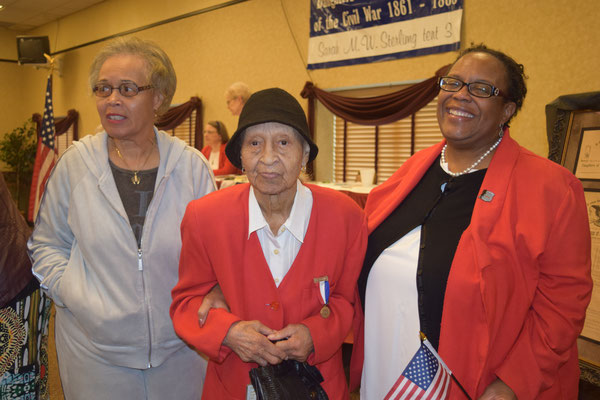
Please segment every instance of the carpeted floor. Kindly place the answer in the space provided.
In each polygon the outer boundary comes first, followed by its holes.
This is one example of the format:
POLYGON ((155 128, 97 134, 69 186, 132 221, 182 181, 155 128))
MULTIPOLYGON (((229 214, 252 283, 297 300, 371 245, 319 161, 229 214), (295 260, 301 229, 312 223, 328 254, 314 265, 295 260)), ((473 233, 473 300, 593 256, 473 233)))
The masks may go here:
MULTIPOLYGON (((55 311, 53 305, 51 316, 49 330, 49 384, 50 400, 59 400, 64 399, 64 397, 58 373, 58 364, 54 340, 54 323, 55 311)), ((596 400, 600 399, 600 387, 586 381, 582 380, 580 382, 580 391, 578 400, 596 400)), ((351 345, 343 345, 349 347, 344 349, 344 357, 347 361, 351 349, 351 345)), ((357 400, 361 399, 357 391, 350 394, 350 400, 357 400)))

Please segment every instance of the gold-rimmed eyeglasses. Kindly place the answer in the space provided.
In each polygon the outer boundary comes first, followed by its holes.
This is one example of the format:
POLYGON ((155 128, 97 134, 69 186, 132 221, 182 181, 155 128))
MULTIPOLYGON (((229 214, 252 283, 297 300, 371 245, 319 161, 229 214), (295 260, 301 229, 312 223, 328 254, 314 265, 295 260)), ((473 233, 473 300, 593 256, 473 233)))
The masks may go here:
POLYGON ((109 97, 112 93, 113 90, 117 89, 122 96, 127 97, 131 97, 136 96, 139 92, 153 88, 153 85, 139 86, 132 82, 125 82, 116 87, 114 87, 105 83, 99 83, 94 86, 92 90, 96 96, 101 97, 109 97))

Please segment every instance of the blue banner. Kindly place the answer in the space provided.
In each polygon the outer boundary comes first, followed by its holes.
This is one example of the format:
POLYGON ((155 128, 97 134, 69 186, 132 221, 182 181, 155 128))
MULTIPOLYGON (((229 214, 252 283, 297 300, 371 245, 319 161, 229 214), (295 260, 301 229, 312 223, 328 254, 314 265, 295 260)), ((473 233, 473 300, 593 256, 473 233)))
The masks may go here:
POLYGON ((316 69, 396 59, 444 52, 456 50, 460 47, 460 34, 464 0, 311 0, 310 33, 308 55, 308 69, 316 69))

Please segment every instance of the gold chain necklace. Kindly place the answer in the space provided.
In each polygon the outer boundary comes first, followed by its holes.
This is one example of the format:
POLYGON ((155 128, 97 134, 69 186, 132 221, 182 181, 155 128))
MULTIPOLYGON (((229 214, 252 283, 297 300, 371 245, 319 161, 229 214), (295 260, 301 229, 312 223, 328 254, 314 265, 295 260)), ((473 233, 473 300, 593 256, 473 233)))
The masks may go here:
POLYGON ((155 143, 156 142, 152 141, 152 147, 148 153, 148 154, 143 164, 137 170, 133 170, 129 165, 122 155, 113 138, 113 144, 115 148, 117 154, 120 159, 122 160, 129 170, 132 170, 134 175, 131 178, 131 182, 135 185, 139 185, 141 182, 140 177, 139 179, 138 173, 147 163, 153 151, 155 143))

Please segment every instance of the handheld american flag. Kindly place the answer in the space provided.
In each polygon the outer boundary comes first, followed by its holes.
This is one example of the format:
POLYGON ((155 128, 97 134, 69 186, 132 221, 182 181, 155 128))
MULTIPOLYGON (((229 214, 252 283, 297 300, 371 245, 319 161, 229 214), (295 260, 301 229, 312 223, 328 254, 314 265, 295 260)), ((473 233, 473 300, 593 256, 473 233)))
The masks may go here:
POLYGON ((441 400, 447 397, 452 373, 443 362, 426 338, 422 334, 422 341, 420 346, 416 353, 400 376, 396 381, 384 399, 384 400, 399 399, 424 399, 441 400))
POLYGON ((52 75, 50 74, 48 78, 45 99, 45 103, 43 116, 38 143, 33 173, 31 191, 30 193, 28 219, 33 222, 37 215, 46 182, 57 160, 57 150, 55 144, 55 133, 54 118, 52 102, 52 75))

